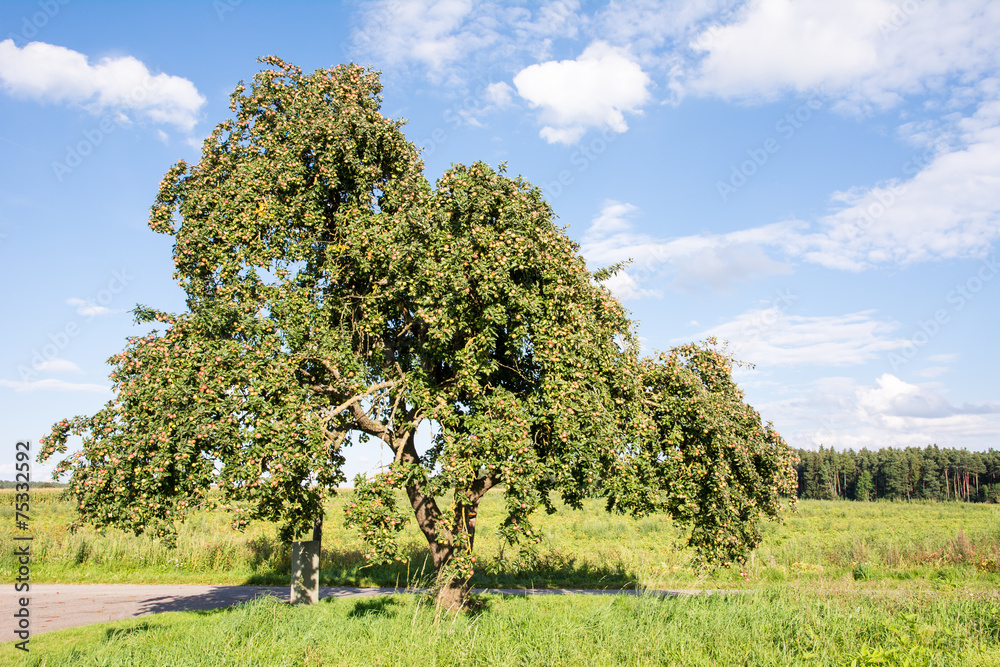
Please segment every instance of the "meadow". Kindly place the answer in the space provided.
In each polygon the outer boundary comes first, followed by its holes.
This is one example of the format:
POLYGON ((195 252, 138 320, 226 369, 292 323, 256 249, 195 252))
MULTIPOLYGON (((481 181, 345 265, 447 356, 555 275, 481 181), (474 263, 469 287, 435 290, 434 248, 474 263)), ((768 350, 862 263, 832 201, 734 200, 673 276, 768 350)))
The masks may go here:
MULTIPOLYGON (((744 569, 703 574, 690 568, 691 554, 680 545, 676 527, 660 516, 637 520, 607 514, 596 500, 579 511, 561 507, 556 514, 536 517, 545 541, 537 564, 520 571, 491 529, 500 522, 501 496, 485 499, 480 515, 474 587, 635 589, 640 595, 609 597, 542 597, 480 596, 473 612, 442 618, 424 597, 410 594, 366 600, 329 600, 310 608, 293 608, 264 599, 226 611, 175 613, 40 635, 32 639, 33 657, 15 664, 75 665, 230 664, 306 665, 373 664, 565 665, 576 664, 1000 664, 1000 506, 963 503, 859 503, 847 501, 804 501, 780 524, 767 524, 765 540, 744 569), (648 592, 662 589, 709 589, 735 591, 724 595, 667 598, 648 592)), ((176 549, 117 531, 68 530, 74 507, 54 490, 32 492, 33 576, 34 582, 131 583, 288 584, 289 550, 276 540, 276 526, 257 523, 241 534, 231 529, 226 515, 197 513, 181 528, 176 549)), ((426 548, 414 525, 408 526, 402 539, 408 559, 392 566, 364 568, 358 536, 342 526, 343 494, 328 503, 321 566, 322 585, 419 586, 429 581, 426 548)), ((8 540, 13 523, 12 494, 0 490, 0 536, 8 540)), ((14 559, 6 552, 0 558, 0 575, 12 582, 14 559)))

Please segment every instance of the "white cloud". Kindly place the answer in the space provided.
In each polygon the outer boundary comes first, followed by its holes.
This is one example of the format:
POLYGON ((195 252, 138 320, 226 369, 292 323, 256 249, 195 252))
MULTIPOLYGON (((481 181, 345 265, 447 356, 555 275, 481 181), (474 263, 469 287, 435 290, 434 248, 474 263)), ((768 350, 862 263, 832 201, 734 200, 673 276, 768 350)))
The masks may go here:
POLYGON ((580 3, 576 0, 555 0, 535 6, 523 7, 501 2, 473 2, 469 0, 382 0, 367 4, 360 13, 357 27, 353 29, 347 50, 361 54, 380 63, 407 68, 414 63, 426 69, 432 78, 438 80, 447 75, 453 82, 461 78, 453 67, 479 63, 482 56, 510 61, 516 55, 531 54, 534 59, 547 58, 552 37, 574 38, 584 18, 580 14, 580 3))
POLYGON ((823 378, 803 387, 784 387, 788 393, 798 397, 756 404, 765 418, 772 420, 789 443, 795 447, 831 446, 838 449, 924 446, 932 444, 982 450, 994 446, 1000 434, 1000 403, 956 406, 930 387, 908 383, 886 372, 869 385, 861 384, 852 378, 839 377, 823 378))
MULTIPOLYGON (((829 199, 835 210, 810 222, 802 220, 783 221, 725 234, 663 238, 637 233, 623 217, 616 228, 599 232, 609 223, 601 222, 604 210, 586 235, 582 248, 589 261, 604 265, 632 257, 649 278, 672 271, 676 288, 689 289, 700 284, 722 291, 733 283, 789 271, 788 261, 801 260, 837 270, 857 271, 931 261, 985 257, 1000 237, 1000 101, 983 102, 972 115, 954 121, 956 147, 944 147, 915 157, 902 166, 905 178, 833 193, 829 199)), ((641 283, 646 279, 633 270, 633 276, 641 283)))
POLYGON ((19 392, 47 391, 70 392, 110 393, 110 388, 102 385, 82 383, 72 383, 52 378, 40 380, 30 381, 15 381, 0 379, 0 386, 10 387, 19 392))
POLYGON ((633 205, 608 199, 584 235, 580 251, 592 265, 601 266, 631 260, 629 274, 640 286, 640 291, 646 295, 661 294, 654 290, 641 291, 641 284, 652 281, 662 283, 664 275, 672 276, 674 288, 684 290, 697 290, 705 286, 725 291, 735 284, 761 276, 789 273, 790 267, 767 256, 761 246, 778 244, 796 237, 796 223, 782 223, 724 234, 690 236, 664 239, 637 232, 630 220, 639 210, 633 205))
POLYGON ((192 130, 198 119, 198 112, 206 100, 190 81, 181 77, 164 74, 152 75, 142 62, 130 56, 104 58, 92 65, 86 55, 63 47, 35 41, 19 49, 10 38, 0 42, 0 82, 9 94, 45 102, 79 104, 96 113, 108 110, 115 112, 131 111, 155 123, 170 124, 186 132, 192 130))
POLYGON ((833 199, 848 205, 817 220, 817 231, 802 238, 804 259, 832 268, 858 270, 886 264, 905 264, 922 261, 982 256, 1000 236, 1000 102, 984 103, 974 114, 958 123, 964 147, 945 150, 930 158, 925 167, 920 159, 905 169, 917 172, 908 180, 835 194, 833 199))
POLYGON ((75 306, 77 314, 88 317, 110 314, 114 311, 106 307, 95 304, 93 302, 74 297, 66 300, 67 305, 75 306))
POLYGON ((630 44, 640 52, 648 52, 661 47, 670 41, 694 36, 695 32, 706 21, 726 14, 741 0, 700 0, 665 3, 660 0, 631 0, 620 2, 613 0, 600 12, 597 19, 603 36, 617 44, 630 44))
POLYGON ((729 347, 738 359, 763 367, 816 365, 843 366, 864 364, 887 352, 905 347, 907 340, 889 336, 898 327, 897 323, 875 319, 871 310, 835 316, 804 316, 787 314, 783 301, 795 301, 780 295, 770 307, 748 311, 731 320, 685 338, 704 339, 710 337, 729 342, 729 347))
POLYGON ((474 3, 469 0, 386 0, 369 6, 362 16, 359 26, 352 31, 352 45, 365 53, 377 55, 379 59, 390 64, 404 64, 415 61, 435 72, 461 58, 464 53, 484 47, 497 40, 491 22, 476 16, 474 3))
POLYGON ((952 415, 957 411, 942 397, 934 392, 922 389, 915 385, 907 383, 893 375, 887 373, 877 378, 873 386, 857 388, 857 406, 865 416, 878 418, 893 417, 917 417, 938 418, 952 415))
POLYGON ((649 297, 661 297, 662 293, 656 290, 641 288, 636 280, 626 271, 620 271, 609 278, 603 283, 618 299, 623 301, 632 300, 649 297))
POLYGON ((747 3, 731 22, 715 26, 693 47, 705 54, 687 85, 689 92, 733 98, 768 99, 788 90, 803 92, 817 87, 842 97, 846 106, 860 108, 893 106, 905 95, 942 90, 947 77, 958 74, 980 74, 995 70, 1000 44, 994 37, 1000 32, 1000 6, 988 0, 971 0, 959 3, 930 0, 900 4, 884 0, 757 0, 747 3))
POLYGON ((585 240, 596 241, 606 238, 612 235, 631 231, 632 225, 626 218, 638 210, 634 205, 613 200, 605 200, 600 213, 591 223, 585 235, 585 240))
POLYGON ((519 95, 524 98, 533 106, 541 109, 541 120, 545 125, 539 134, 551 143, 572 143, 578 140, 588 128, 598 128, 620 133, 628 129, 623 113, 641 113, 641 107, 649 101, 651 79, 627 52, 601 41, 595 41, 575 60, 551 61, 530 66, 518 72, 513 81, 519 95))
POLYGON ((83 373, 78 365, 70 361, 59 358, 50 358, 34 366, 34 369, 40 372, 61 374, 70 373, 83 373))
POLYGON ((504 82, 495 82, 485 86, 484 95, 489 103, 497 107, 504 107, 510 105, 512 100, 513 89, 509 85, 504 82))

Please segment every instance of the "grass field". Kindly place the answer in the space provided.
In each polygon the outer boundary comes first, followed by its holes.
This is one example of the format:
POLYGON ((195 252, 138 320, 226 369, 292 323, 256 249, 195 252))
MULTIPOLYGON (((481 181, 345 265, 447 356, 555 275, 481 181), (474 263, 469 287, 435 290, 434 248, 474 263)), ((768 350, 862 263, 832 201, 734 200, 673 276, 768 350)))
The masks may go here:
MULTIPOLYGON (((806 501, 782 524, 768 524, 765 540, 744 572, 724 571, 702 578, 689 566, 690 553, 678 547, 675 528, 663 518, 631 519, 606 515, 598 503, 537 518, 545 538, 541 561, 531 571, 517 572, 492 531, 503 507, 499 497, 487 498, 481 511, 477 551, 482 566, 473 583, 475 587, 688 588, 742 589, 740 594, 692 598, 628 597, 482 597, 476 610, 454 618, 439 616, 425 598, 409 595, 357 600, 328 600, 317 606, 292 608, 266 599, 225 611, 170 614, 41 635, 32 639, 32 657, 15 665, 349 665, 353 664, 490 665, 662 664, 1000 665, 1000 506, 957 503, 866 503, 806 501)), ((225 516, 198 513, 182 528, 175 551, 147 539, 109 531, 103 536, 86 527, 71 534, 72 506, 54 491, 32 491, 33 582, 288 584, 288 549, 276 541, 274 525, 254 525, 244 534, 230 530, 225 516)), ((341 496, 328 504, 321 569, 323 585, 407 585, 427 582, 426 550, 413 525, 404 535, 409 561, 393 567, 363 568, 357 536, 341 526, 341 496)), ((8 540, 13 522, 12 495, 0 491, 0 536, 8 540)), ((0 576, 13 580, 13 558, 6 552, 0 558, 0 576)), ((0 658, 15 659, 9 644, 0 658)))
MULTIPOLYGON (((527 571, 519 571, 493 531, 501 519, 502 497, 490 493, 481 507, 476 549, 480 565, 473 583, 477 587, 555 587, 627 588, 755 587, 768 584, 857 587, 867 590, 905 586, 938 589, 956 585, 985 591, 1000 588, 1000 505, 957 503, 857 503, 846 501, 803 501, 783 524, 767 524, 765 539, 744 571, 725 570, 701 579, 689 566, 691 554, 679 546, 675 527, 663 517, 632 518, 608 515, 599 502, 589 502, 581 512, 562 508, 551 517, 539 512, 537 523, 544 537, 539 564, 527 571)), ((36 582, 261 584, 280 585, 288 583, 289 549, 276 540, 276 526, 256 523, 242 534, 231 529, 225 514, 197 513, 180 529, 177 548, 171 550, 151 540, 110 530, 103 536, 87 526, 71 534, 67 527, 74 517, 72 504, 53 489, 32 492, 33 578, 36 582)), ((328 503, 321 563, 322 585, 401 586, 421 583, 429 574, 426 544, 412 522, 401 537, 409 560, 388 567, 364 568, 358 535, 342 526, 342 494, 328 503)), ((9 539, 13 523, 13 493, 0 490, 0 538, 9 539)), ((13 552, 0 553, 0 577, 12 580, 15 564, 13 552)))
MULTIPOLYGON (((287 665, 619 665, 997 665, 1000 657, 1000 604, 951 593, 940 595, 815 595, 789 589, 767 589, 739 594, 676 598, 610 596, 604 597, 483 597, 477 610, 454 617, 438 615, 428 601, 409 594, 365 599, 329 599, 311 607, 292 607, 268 598, 217 612, 178 612, 40 635, 32 639, 32 654, 10 660, 17 665, 115 665, 135 667, 150 665, 265 665, 272 667, 287 665)), ((5 658, 15 652, 5 645, 5 658)))

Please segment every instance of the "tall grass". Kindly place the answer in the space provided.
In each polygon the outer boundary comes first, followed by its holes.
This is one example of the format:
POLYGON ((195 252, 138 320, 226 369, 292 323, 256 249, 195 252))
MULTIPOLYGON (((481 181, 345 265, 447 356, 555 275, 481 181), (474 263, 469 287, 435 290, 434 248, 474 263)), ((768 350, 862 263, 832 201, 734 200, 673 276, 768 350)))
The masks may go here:
MULTIPOLYGON (((539 562, 527 570, 515 566, 512 550, 501 542, 494 529, 502 520, 503 504, 500 494, 489 494, 481 507, 476 547, 480 567, 472 584, 477 587, 694 588, 713 587, 738 588, 781 583, 872 588, 969 586, 987 588, 1000 586, 1000 506, 959 503, 856 503, 848 501, 803 501, 783 524, 766 524, 764 541, 743 571, 727 570, 702 577, 691 568, 691 553, 680 545, 676 527, 665 517, 632 518, 606 514, 600 501, 589 502, 580 512, 563 507, 553 516, 538 513, 535 520, 544 538, 539 562)), ((73 505, 56 490, 32 491, 33 579, 38 582, 93 582, 251 584, 287 584, 290 548, 277 540, 276 525, 254 523, 243 534, 232 529, 225 514, 204 512, 194 514, 180 529, 175 550, 149 539, 109 530, 102 534, 86 526, 72 533, 68 528, 74 517, 73 505)), ((404 562, 382 567, 365 567, 358 535, 342 526, 343 494, 328 502, 321 562, 321 584, 399 586, 427 580, 430 570, 426 543, 412 522, 402 535, 404 562)), ((9 539, 13 523, 13 492, 0 490, 0 539, 9 539)), ((0 576, 11 581, 16 564, 10 551, 0 553, 0 576)))
POLYGON ((121 665, 130 667, 204 665, 479 665, 500 666, 529 665, 991 665, 1000 664, 1000 600, 951 594, 860 596, 848 593, 821 596, 788 589, 768 589, 738 594, 671 598, 652 596, 571 597, 567 596, 521 597, 482 596, 476 610, 455 616, 439 614, 428 600, 414 595, 361 599, 329 599, 310 607, 292 607, 265 597, 226 611, 172 613, 42 635, 32 639, 32 653, 16 665, 121 665))

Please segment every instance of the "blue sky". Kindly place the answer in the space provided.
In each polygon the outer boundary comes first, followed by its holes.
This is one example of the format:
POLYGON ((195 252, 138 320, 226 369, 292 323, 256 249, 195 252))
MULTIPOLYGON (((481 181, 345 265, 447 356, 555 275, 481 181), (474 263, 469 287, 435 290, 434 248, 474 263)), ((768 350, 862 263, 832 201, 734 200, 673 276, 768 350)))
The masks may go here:
MULTIPOLYGON (((949 446, 980 450, 1000 447, 1000 361, 996 352, 1000 294, 997 242, 1000 229, 1000 3, 872 0, 512 3, 416 0, 340 4, 219 0, 103 3, 78 0, 7 1, 0 6, 0 256, 4 279, 0 379, 0 442, 40 438, 58 418, 92 412, 110 398, 107 360, 136 332, 129 311, 138 303, 179 311, 184 296, 171 280, 171 238, 150 232, 145 223, 161 177, 176 160, 197 161, 201 141, 228 113, 228 93, 261 68, 255 58, 273 53, 309 71, 353 60, 383 71, 385 115, 409 119, 405 134, 422 148, 432 182, 452 163, 501 162, 540 187, 593 268, 631 258, 630 267, 609 284, 639 321, 639 332, 649 352, 715 335, 755 368, 737 372, 748 398, 794 447, 949 446)), ((378 465, 372 449, 350 452, 348 474, 378 465)), ((0 462, 0 478, 12 477, 13 454, 0 462)))

